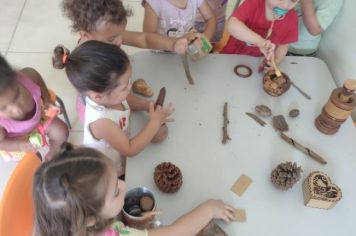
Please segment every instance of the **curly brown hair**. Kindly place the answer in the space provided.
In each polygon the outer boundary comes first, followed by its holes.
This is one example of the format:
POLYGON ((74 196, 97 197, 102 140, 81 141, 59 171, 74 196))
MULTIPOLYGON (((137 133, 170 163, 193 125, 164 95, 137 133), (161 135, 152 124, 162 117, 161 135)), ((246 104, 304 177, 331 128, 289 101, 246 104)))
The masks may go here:
POLYGON ((125 9, 121 0, 63 0, 62 5, 62 10, 64 14, 72 21, 72 28, 74 32, 79 32, 77 31, 83 30, 88 32, 92 32, 96 30, 96 26, 99 20, 103 20, 109 23, 117 24, 121 25, 127 23, 127 17, 132 15, 131 10, 125 9))

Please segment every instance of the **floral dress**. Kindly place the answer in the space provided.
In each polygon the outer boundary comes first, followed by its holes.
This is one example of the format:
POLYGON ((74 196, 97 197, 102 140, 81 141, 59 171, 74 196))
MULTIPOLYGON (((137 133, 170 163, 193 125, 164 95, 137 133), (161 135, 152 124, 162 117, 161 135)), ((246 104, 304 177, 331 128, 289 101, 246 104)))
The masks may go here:
POLYGON ((145 230, 139 230, 127 227, 121 222, 120 221, 116 221, 116 222, 112 224, 110 228, 97 235, 98 236, 126 236, 124 235, 133 236, 148 236, 147 231, 145 230))

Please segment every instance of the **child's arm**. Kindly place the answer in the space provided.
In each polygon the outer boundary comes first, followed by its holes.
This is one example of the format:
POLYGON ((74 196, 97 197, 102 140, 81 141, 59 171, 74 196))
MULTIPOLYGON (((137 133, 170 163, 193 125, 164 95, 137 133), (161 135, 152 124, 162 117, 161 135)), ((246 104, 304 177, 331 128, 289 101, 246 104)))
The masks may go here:
POLYGON ((172 51, 180 54, 184 53, 187 47, 188 43, 187 39, 185 37, 179 38, 173 38, 165 37, 155 33, 136 32, 130 31, 124 31, 123 36, 123 44, 136 47, 143 48, 172 51))
MULTIPOLYGON (((199 6, 199 10, 204 19, 206 23, 205 26, 205 31, 202 33, 210 40, 211 40, 215 33, 217 21, 216 22, 216 18, 212 10, 206 1, 204 0, 200 7, 199 6)), ((147 3, 146 5, 148 5, 147 3)))
POLYGON ((27 138, 27 135, 21 138, 16 138, 10 139, 11 138, 6 138, 6 133, 4 129, 5 128, 0 127, 0 150, 9 151, 17 151, 32 152, 36 151, 35 147, 25 139, 27 138))
POLYGON ((157 32, 158 24, 158 17, 153 9, 150 4, 146 2, 144 5, 145 11, 143 25, 143 31, 146 32, 155 33, 157 32))
POLYGON ((241 41, 256 45, 268 60, 272 58, 275 45, 268 40, 265 39, 250 29, 241 21, 235 17, 231 17, 228 22, 227 27, 227 29, 231 36, 232 36, 241 41))
POLYGON ((176 220, 172 225, 160 227, 155 229, 149 230, 148 233, 149 236, 174 236, 191 235, 195 235, 208 224, 210 220, 214 219, 221 219, 228 223, 234 219, 232 212, 235 210, 230 206, 221 201, 215 200, 210 200, 203 203, 190 212, 176 220))
POLYGON ((103 139, 109 143, 111 147, 112 147, 125 156, 134 156, 144 149, 147 144, 151 142, 152 139, 160 128, 162 124, 172 121, 170 117, 174 110, 174 109, 171 105, 164 109, 159 106, 155 109, 153 103, 150 103, 149 107, 150 119, 148 123, 141 132, 131 139, 129 139, 116 123, 108 119, 101 119, 97 120, 90 124, 90 130, 93 136, 97 139, 103 139))
MULTIPOLYGON (((276 46, 274 54, 274 59, 276 64, 279 65, 283 60, 288 51, 289 44, 281 44, 276 46)), ((271 60, 265 60, 267 59, 263 60, 259 67, 259 71, 265 70, 263 71, 269 71, 274 70, 274 66, 273 68, 272 64, 271 60)))
POLYGON ((52 104, 48 90, 48 89, 44 81, 41 76, 35 69, 31 68, 24 68, 20 71, 25 74, 35 83, 40 87, 41 92, 41 96, 43 100, 43 102, 46 108, 50 105, 48 104, 52 104))
POLYGON ((286 55, 288 51, 289 44, 281 44, 276 46, 274 55, 275 57, 275 61, 277 65, 281 63, 286 55))
POLYGON ((144 99, 138 97, 130 93, 127 97, 127 101, 132 111, 149 111, 149 104, 150 102, 144 99))
POLYGON ((316 10, 314 6, 313 0, 301 0, 300 2, 301 8, 303 15, 303 22, 305 26, 310 34, 315 36, 320 34, 324 31, 323 30, 318 20, 316 10))

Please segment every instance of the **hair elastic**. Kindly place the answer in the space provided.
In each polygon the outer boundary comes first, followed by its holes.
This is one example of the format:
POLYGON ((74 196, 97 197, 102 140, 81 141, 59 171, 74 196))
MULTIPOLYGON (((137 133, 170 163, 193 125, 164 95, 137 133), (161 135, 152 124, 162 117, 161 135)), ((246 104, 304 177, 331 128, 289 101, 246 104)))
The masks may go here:
POLYGON ((62 63, 65 64, 67 63, 68 57, 68 53, 66 49, 64 49, 64 52, 62 58, 62 63))
POLYGON ((238 65, 234 67, 234 71, 236 75, 243 78, 247 78, 251 76, 252 74, 252 70, 249 66, 241 64, 238 65), (247 70, 247 74, 246 72, 245 74, 240 72, 241 67, 242 68, 247 70))

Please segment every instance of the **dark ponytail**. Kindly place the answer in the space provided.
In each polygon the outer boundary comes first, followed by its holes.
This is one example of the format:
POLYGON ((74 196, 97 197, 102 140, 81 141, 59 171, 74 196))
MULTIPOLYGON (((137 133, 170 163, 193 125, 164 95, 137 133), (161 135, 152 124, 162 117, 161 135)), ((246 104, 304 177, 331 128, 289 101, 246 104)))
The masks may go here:
POLYGON ((83 94, 89 91, 92 91, 100 93, 107 92, 111 92, 118 84, 117 78, 125 73, 129 66, 129 59, 126 53, 117 46, 98 41, 88 41, 77 47, 71 54, 67 49, 62 46, 57 46, 54 51, 53 62, 53 67, 60 69, 64 67, 67 75, 71 83, 79 92, 83 94))

